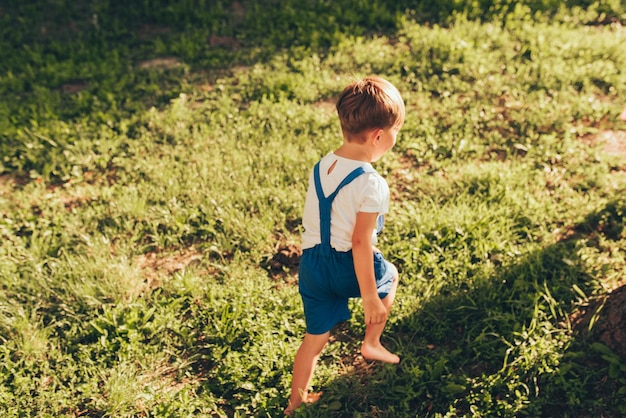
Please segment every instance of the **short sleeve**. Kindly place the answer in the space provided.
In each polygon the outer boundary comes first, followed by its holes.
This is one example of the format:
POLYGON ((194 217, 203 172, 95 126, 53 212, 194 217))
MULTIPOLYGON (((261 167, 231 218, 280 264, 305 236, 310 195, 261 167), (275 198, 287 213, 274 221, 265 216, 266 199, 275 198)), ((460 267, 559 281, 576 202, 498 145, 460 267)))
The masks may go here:
POLYGON ((385 180, 381 176, 376 173, 369 173, 367 176, 367 181, 365 186, 362 190, 361 201, 362 202, 359 209, 360 212, 375 213, 385 214, 388 213, 389 201, 390 195, 389 188, 385 180))

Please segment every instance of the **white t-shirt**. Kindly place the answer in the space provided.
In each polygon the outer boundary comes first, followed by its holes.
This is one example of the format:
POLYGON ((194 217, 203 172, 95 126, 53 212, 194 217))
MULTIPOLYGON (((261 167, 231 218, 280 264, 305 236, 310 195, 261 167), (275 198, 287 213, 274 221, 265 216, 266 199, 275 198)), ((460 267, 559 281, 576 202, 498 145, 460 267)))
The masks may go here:
MULTIPOLYGON (((352 235, 358 212, 362 212, 384 214, 388 213, 389 199, 389 188, 385 180, 373 170, 371 164, 338 156, 331 152, 320 160, 320 180, 325 197, 334 192, 343 179, 356 168, 363 167, 372 171, 359 176, 339 191, 332 204, 331 215, 331 246, 338 251, 349 251, 352 247, 352 235), (331 165, 336 162, 335 166, 329 175, 328 171, 331 165)), ((313 170, 309 177, 309 184, 305 202, 302 222, 304 229, 302 236, 302 249, 311 248, 321 243, 320 228, 319 205, 315 185, 313 170)), ((376 231, 372 230, 372 243, 377 244, 376 231)))

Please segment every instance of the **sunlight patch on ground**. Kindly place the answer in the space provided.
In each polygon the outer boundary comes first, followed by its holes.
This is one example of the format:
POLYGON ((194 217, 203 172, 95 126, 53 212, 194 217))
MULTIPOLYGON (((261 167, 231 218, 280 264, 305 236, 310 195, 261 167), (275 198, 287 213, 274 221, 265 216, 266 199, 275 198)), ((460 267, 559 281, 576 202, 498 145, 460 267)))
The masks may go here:
POLYGON ((175 57, 162 57, 160 58, 156 58, 139 62, 138 64, 138 68, 145 69, 171 69, 176 68, 182 65, 181 61, 175 57))

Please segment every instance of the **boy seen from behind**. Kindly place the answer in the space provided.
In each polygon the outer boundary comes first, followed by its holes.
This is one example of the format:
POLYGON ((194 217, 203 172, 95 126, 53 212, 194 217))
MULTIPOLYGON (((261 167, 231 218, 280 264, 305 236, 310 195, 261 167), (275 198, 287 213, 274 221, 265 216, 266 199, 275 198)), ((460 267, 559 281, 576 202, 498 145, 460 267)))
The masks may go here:
POLYGON ((329 339, 331 329, 337 324, 350 318, 348 298, 361 297, 366 328, 360 354, 366 359, 398 364, 400 358, 382 346, 380 339, 395 297, 398 281, 397 270, 375 246, 389 206, 389 188, 386 182, 374 169, 371 164, 379 159, 394 146, 405 117, 405 105, 398 90, 387 80, 373 76, 354 81, 344 89, 336 104, 344 143, 336 150, 323 157, 315 166, 310 176, 303 215, 302 255, 299 268, 299 290, 303 301, 306 324, 306 333, 294 361, 291 393, 285 414, 289 415, 304 402, 308 401, 308 390, 318 358, 329 339))

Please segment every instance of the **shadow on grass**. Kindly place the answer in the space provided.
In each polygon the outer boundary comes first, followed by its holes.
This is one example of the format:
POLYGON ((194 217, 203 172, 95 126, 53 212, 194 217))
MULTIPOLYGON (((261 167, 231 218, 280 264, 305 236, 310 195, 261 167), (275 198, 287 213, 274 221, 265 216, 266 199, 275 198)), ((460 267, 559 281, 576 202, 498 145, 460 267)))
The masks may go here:
POLYGON ((592 294, 602 295, 600 288, 602 266, 596 265, 584 255, 589 248, 598 252, 608 251, 607 243, 624 250, 624 219, 626 215, 626 202, 616 199, 566 232, 558 242, 514 260, 511 265, 502 266, 490 277, 479 278, 469 287, 440 294, 425 303, 421 309, 389 326, 385 343, 402 357, 401 365, 358 365, 353 371, 332 381, 323 388, 325 394, 318 403, 309 406, 298 416, 369 416, 373 417, 422 416, 451 413, 455 416, 515 416, 519 415, 555 417, 622 416, 622 400, 615 394, 626 382, 626 371, 609 372, 612 363, 618 362, 620 356, 611 354, 626 342, 616 340, 617 348, 598 343, 598 334, 577 326, 580 317, 592 315, 598 327, 614 313, 583 308, 594 306, 592 294))

